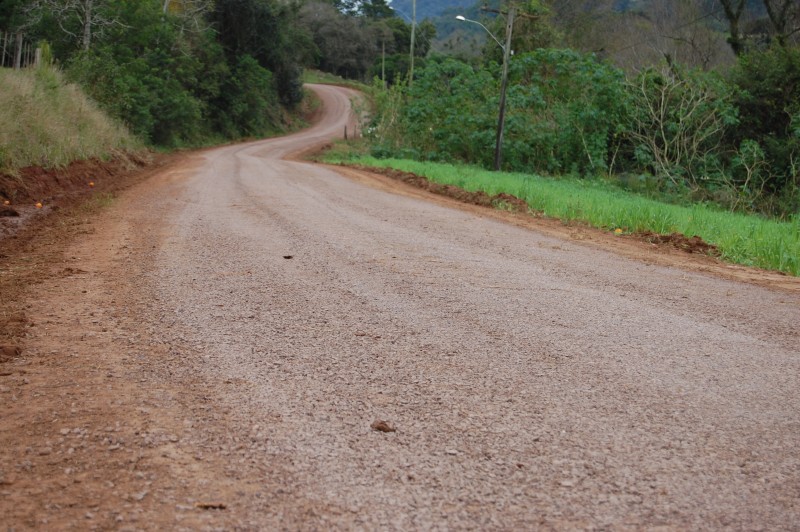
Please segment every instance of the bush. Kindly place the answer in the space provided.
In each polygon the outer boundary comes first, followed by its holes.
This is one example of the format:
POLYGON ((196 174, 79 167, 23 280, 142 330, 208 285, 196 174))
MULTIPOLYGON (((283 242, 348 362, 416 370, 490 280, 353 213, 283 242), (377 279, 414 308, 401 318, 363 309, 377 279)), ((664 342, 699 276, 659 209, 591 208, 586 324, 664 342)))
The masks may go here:
POLYGON ((232 74, 225 82, 221 98, 222 108, 226 111, 219 114, 219 129, 229 137, 262 135, 274 129, 279 122, 280 112, 272 74, 267 70, 261 67, 256 60, 248 55, 240 58, 232 74))
POLYGON ((617 135, 622 129, 626 115, 627 99, 622 71, 610 65, 597 61, 594 56, 570 50, 552 49, 542 49, 514 58, 511 63, 510 83, 513 88, 509 91, 508 108, 509 121, 506 135, 511 148, 505 150, 507 166, 517 169, 531 168, 538 171, 553 173, 594 174, 609 171, 613 158, 617 135))
POLYGON ((630 125, 626 135, 632 145, 633 157, 637 165, 652 172, 656 178, 678 188, 685 187, 691 190, 710 185, 709 181, 723 171, 720 156, 724 152, 723 141, 727 132, 738 123, 736 110, 732 102, 732 91, 722 78, 715 74, 692 70, 684 70, 674 65, 658 68, 647 68, 627 84, 631 100, 630 125))
POLYGON ((734 103, 739 113, 741 127, 731 133, 729 142, 738 145, 747 140, 756 141, 763 152, 764 170, 766 176, 765 190, 773 195, 791 194, 800 184, 800 48, 775 47, 763 52, 755 52, 741 57, 731 76, 731 81, 738 90, 734 103))
MULTIPOLYGON (((596 60, 593 56, 567 50, 540 50, 514 57, 511 63, 507 100, 505 142, 503 146, 504 166, 512 169, 551 172, 597 173, 607 171, 611 163, 616 136, 623 124, 626 102, 622 72, 596 60)), ((403 134, 390 135, 384 130, 382 136, 391 136, 430 158, 440 160, 457 160, 489 166, 493 164, 500 95, 499 65, 494 64, 488 68, 477 68, 451 58, 429 59, 427 66, 419 70, 413 86, 406 91, 407 103, 397 111, 398 119, 390 122, 403 134)), ((378 116, 385 121, 387 115, 379 104, 378 116)))

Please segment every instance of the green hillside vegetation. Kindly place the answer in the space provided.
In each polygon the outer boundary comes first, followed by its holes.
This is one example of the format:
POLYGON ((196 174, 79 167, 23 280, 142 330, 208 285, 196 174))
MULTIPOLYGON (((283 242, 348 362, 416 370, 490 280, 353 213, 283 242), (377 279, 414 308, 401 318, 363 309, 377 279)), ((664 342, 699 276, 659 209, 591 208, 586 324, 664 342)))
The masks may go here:
POLYGON ((11 172, 15 169, 33 165, 49 167, 63 166, 75 160, 110 157, 121 150, 128 151, 141 149, 143 145, 119 121, 109 118, 95 103, 88 99, 80 87, 74 84, 65 82, 61 73, 53 67, 44 66, 39 68, 22 70, 0 69, 0 136, 0 172, 11 172))
MULTIPOLYGON (((20 34, 30 46, 44 42, 67 80, 78 85, 100 108, 119 121, 146 144, 160 149, 204 145, 236 139, 269 135, 293 128, 304 95, 301 82, 302 60, 311 46, 306 37, 295 31, 296 8, 275 0, 101 0, 65 2, 58 0, 0 0, 0 34, 12 37, 10 46, 4 49, 4 63, 7 67, 13 54, 14 35, 20 34)), ((13 150, 24 152, 30 148, 21 146, 13 150)))

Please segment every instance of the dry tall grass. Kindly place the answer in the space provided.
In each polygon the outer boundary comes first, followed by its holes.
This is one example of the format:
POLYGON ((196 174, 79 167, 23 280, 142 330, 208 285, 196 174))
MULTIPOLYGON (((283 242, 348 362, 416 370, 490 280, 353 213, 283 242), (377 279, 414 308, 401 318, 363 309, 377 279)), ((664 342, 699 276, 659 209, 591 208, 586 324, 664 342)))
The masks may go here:
POLYGON ((120 151, 135 151, 143 148, 143 144, 126 130, 124 126, 104 114, 76 85, 66 83, 58 69, 48 66, 20 70, 0 69, 0 171, 13 174, 16 169, 36 165, 48 168, 63 166, 73 161, 94 157, 107 158, 120 151))

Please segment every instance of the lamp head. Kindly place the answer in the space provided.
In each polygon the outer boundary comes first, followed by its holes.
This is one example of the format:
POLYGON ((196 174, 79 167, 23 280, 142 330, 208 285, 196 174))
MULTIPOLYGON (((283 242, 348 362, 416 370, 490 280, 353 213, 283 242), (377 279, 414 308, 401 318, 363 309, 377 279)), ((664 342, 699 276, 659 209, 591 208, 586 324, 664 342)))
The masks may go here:
POLYGON ((455 17, 455 18, 460 21, 466 21, 465 17, 461 15, 459 15, 455 17))

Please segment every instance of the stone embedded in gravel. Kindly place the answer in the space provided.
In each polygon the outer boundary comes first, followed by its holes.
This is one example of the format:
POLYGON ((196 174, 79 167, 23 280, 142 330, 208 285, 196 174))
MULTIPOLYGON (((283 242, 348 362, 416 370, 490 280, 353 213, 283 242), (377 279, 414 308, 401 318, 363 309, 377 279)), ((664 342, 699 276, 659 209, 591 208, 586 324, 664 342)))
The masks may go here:
POLYGON ((21 350, 18 346, 6 345, 4 346, 0 346, 0 362, 4 362, 12 359, 21 355, 21 350))
POLYGON ((212 510, 223 510, 227 508, 227 506, 225 503, 217 502, 199 502, 195 504, 195 507, 199 509, 212 510))
POLYGON ((373 430, 387 433, 390 432, 396 432, 396 428, 395 428, 387 422, 383 420, 376 420, 370 425, 373 430))

